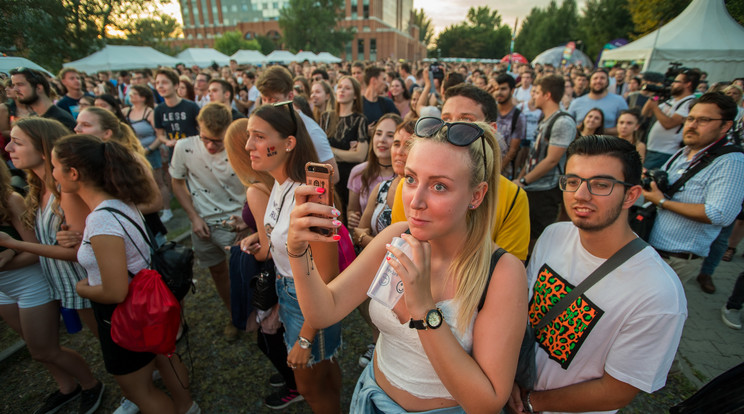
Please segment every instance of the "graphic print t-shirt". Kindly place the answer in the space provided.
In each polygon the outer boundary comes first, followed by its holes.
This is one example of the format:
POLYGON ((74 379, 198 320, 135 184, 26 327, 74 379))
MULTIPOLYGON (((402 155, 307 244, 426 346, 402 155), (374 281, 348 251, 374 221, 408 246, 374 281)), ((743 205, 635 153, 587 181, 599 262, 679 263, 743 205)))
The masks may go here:
MULTIPOLYGON (((614 378, 647 392, 653 392, 663 386, 677 348, 687 314, 686 300, 679 278, 651 247, 647 247, 614 270, 583 294, 552 322, 536 334, 538 379, 535 390, 553 389, 601 377, 605 371, 614 378)), ((538 241, 527 270, 530 289, 529 318, 533 325, 546 313, 555 302, 576 287, 605 260, 592 255, 582 246, 577 228, 570 222, 560 222, 548 227, 538 241)))
POLYGON ((154 116, 155 128, 165 130, 166 138, 176 140, 187 137, 199 135, 198 126, 196 119, 200 109, 197 104, 192 101, 182 99, 180 103, 173 107, 170 107, 164 102, 157 106, 154 111, 154 116))

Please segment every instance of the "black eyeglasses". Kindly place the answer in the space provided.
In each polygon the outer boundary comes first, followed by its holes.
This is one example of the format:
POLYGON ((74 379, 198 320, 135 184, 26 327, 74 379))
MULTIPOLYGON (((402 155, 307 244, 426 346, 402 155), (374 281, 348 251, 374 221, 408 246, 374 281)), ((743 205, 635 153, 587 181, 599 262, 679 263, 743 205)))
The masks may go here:
POLYGON ((465 147, 473 143, 477 139, 480 137, 483 151, 484 175, 484 181, 488 181, 487 178, 488 170, 487 172, 486 150, 484 134, 484 130, 478 126, 472 123, 462 122, 456 122, 450 123, 434 117, 423 117, 418 120, 415 126, 415 135, 424 138, 428 138, 433 136, 439 132, 442 128, 447 127, 446 139, 450 143, 456 146, 465 147))
POLYGON ((632 187, 634 184, 610 178, 602 177, 583 178, 575 175, 561 175, 559 178, 559 188, 565 192, 576 192, 584 181, 587 183, 587 188, 590 194, 598 196, 607 196, 611 194, 614 188, 615 184, 620 184, 624 186, 632 187))
POLYGON ((297 136, 297 131, 298 129, 296 117, 293 106, 293 102, 292 100, 288 100, 288 101, 279 102, 271 104, 275 107, 288 106, 289 110, 290 117, 291 117, 294 128, 294 133, 293 135, 297 136))

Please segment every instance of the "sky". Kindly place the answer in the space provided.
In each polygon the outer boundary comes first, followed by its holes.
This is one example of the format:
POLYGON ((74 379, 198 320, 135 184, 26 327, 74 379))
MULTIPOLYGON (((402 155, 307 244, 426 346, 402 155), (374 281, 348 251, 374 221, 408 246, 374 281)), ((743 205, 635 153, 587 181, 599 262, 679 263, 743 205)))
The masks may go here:
MULTIPOLYGON (((414 8, 423 8, 426 14, 432 19, 435 35, 450 25, 459 23, 465 20, 469 7, 488 6, 493 10, 498 10, 503 22, 513 27, 516 19, 519 18, 519 25, 534 7, 547 7, 551 0, 414 0, 414 8)), ((163 11, 181 20, 180 8, 178 2, 174 1, 163 7, 163 11)), ((585 0, 577 0, 579 11, 583 8, 585 0)), ((559 5, 563 0, 556 0, 559 5)))

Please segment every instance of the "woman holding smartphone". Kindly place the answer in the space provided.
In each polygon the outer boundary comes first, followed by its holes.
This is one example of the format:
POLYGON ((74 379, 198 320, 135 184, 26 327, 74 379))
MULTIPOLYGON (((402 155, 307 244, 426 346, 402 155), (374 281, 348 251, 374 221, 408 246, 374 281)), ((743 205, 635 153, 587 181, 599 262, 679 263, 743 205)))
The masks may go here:
POLYGON ((77 283, 78 294, 91 300, 98 327, 100 344, 106 369, 116 380, 126 398, 136 404, 141 412, 154 414, 181 413, 195 414, 200 412, 198 405, 192 400, 188 388, 188 372, 176 354, 171 357, 127 350, 114 342, 111 336, 111 317, 117 305, 126 298, 131 277, 148 266, 150 247, 130 221, 123 218, 117 219, 114 213, 102 209, 108 207, 118 209, 141 227, 145 224, 136 206, 152 198, 157 190, 142 183, 147 181, 148 167, 123 146, 115 141, 104 142, 92 135, 76 135, 63 138, 55 144, 51 159, 54 177, 63 193, 75 194, 81 198, 91 211, 87 218, 82 244, 77 255, 80 264, 86 269, 88 277, 77 283), (156 365, 173 399, 154 386, 152 376, 156 365))
POLYGON ((338 322, 365 300, 380 262, 388 262, 402 280, 403 294, 391 309, 374 300, 370 304, 370 315, 380 331, 373 362, 366 367, 357 384, 350 411, 356 413, 395 412, 434 412, 438 413, 497 412, 505 405, 512 389, 519 351, 527 319, 527 287, 524 266, 511 254, 503 254, 490 275, 490 260, 498 251, 489 237, 497 199, 496 187, 500 170, 498 144, 488 124, 447 123, 437 118, 423 118, 418 121, 406 163, 403 199, 408 221, 390 225, 371 241, 354 263, 328 285, 322 280, 314 263, 315 247, 324 242, 333 243, 333 239, 310 231, 310 226, 335 227, 336 212, 331 207, 307 201, 318 190, 312 186, 302 186, 295 191, 296 206, 292 213, 286 248, 293 273, 306 276, 296 278, 298 297, 308 321, 314 326, 321 327, 338 322), (393 237, 401 237, 409 245, 411 253, 407 255, 391 244, 393 237), (485 292, 483 307, 478 306, 485 292))
MULTIPOLYGON (((279 298, 279 316, 285 327, 284 339, 288 353, 287 364, 294 372, 298 390, 315 413, 340 413, 341 370, 335 359, 341 343, 340 323, 330 324, 325 329, 317 330, 305 322, 304 315, 296 299, 295 276, 289 264, 290 258, 285 247, 289 226, 289 216, 295 204, 295 191, 305 180, 305 164, 317 161, 313 145, 302 121, 290 103, 260 106, 249 118, 247 129, 249 137, 246 146, 254 170, 268 172, 275 180, 263 220, 268 243, 261 243, 260 249, 253 251, 257 257, 265 257, 270 253, 275 265, 277 278, 276 287, 279 298)), ((314 246, 316 269, 324 283, 330 282, 338 273, 338 253, 336 244, 319 243, 314 246)), ((329 239, 339 240, 341 236, 333 235, 329 239)), ((297 279, 304 278, 305 274, 298 274, 297 279)))

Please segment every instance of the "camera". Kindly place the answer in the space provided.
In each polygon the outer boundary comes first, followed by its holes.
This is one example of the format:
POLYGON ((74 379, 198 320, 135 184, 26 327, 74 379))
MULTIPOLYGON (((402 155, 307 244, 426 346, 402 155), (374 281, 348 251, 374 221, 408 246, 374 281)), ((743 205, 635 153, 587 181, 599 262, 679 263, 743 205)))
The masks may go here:
POLYGON ((647 84, 643 86, 642 90, 650 92, 661 101, 665 101, 671 98, 671 86, 677 75, 684 72, 689 69, 682 67, 682 62, 671 62, 664 76, 664 81, 663 85, 647 84))
POLYGON ((657 169, 651 169, 644 172, 641 180, 641 185, 645 190, 650 191, 651 187, 650 185, 652 181, 655 182, 660 191, 664 193, 668 190, 669 186, 668 175, 665 170, 657 169))
POLYGON ((444 78, 444 71, 442 70, 441 63, 437 62, 432 62, 429 67, 429 71, 433 76, 433 78, 441 80, 444 78))

